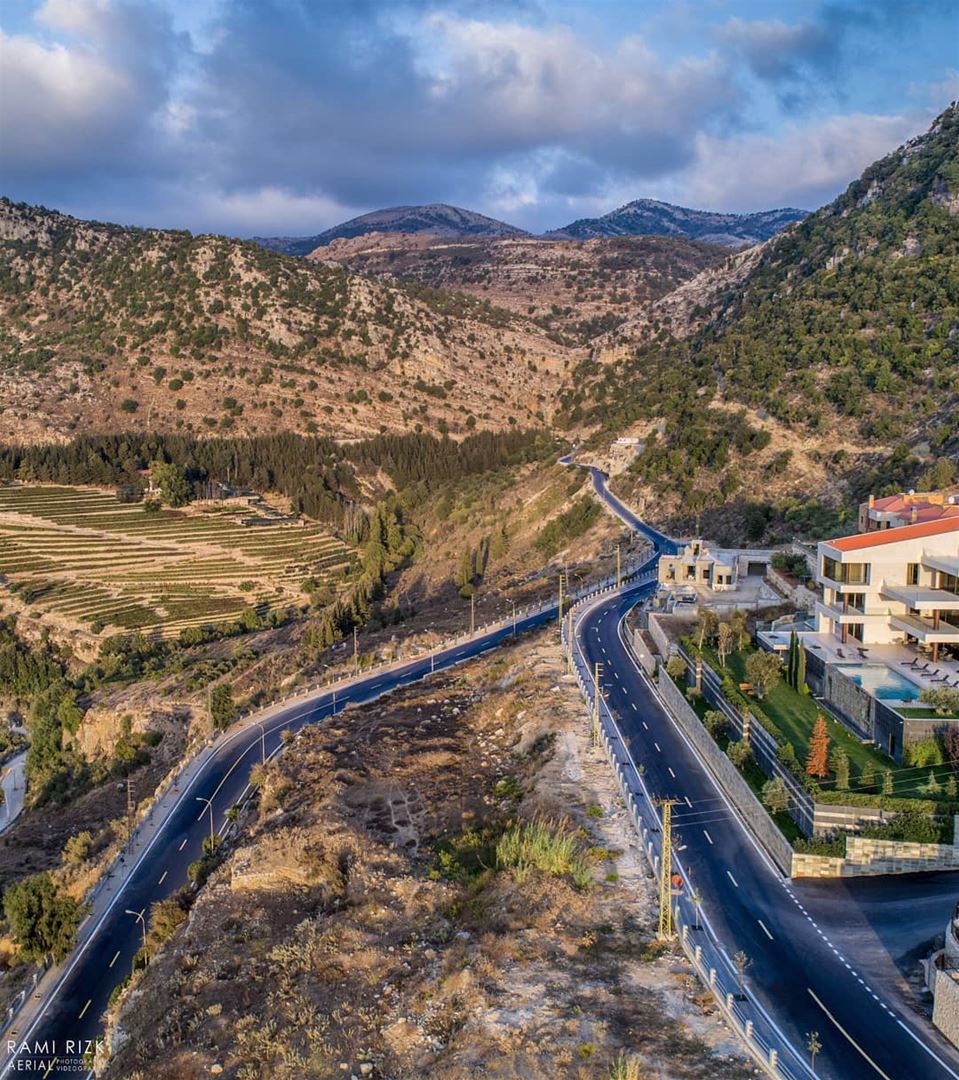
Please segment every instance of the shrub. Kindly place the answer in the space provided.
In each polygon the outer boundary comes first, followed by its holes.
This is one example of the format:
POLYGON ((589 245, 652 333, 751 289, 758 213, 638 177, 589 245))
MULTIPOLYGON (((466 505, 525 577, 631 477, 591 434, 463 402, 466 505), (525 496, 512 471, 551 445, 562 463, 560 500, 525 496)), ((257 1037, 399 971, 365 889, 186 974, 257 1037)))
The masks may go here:
POLYGON ((917 768, 942 765, 945 761, 941 744, 937 738, 931 736, 908 745, 905 749, 905 757, 908 765, 917 768))
POLYGON ((959 715, 959 689, 947 688, 929 688, 922 690, 919 701, 930 706, 938 716, 954 716, 959 715))
POLYGON ((891 821, 880 825, 866 826, 862 831, 863 837, 919 843, 938 843, 941 839, 940 827, 930 815, 913 812, 901 813, 891 821))
POLYGON ((579 842, 567 825, 542 818, 537 818, 529 822, 516 824, 502 835, 497 844, 495 854, 497 869, 510 869, 521 882, 533 868, 552 877, 570 876, 578 887, 586 887, 590 879, 587 863, 581 851, 579 842))
POLYGON ((674 681, 683 678, 686 674, 687 669, 685 661, 680 656, 676 655, 669 658, 666 664, 666 670, 669 675, 674 681))
POLYGON ((718 710, 708 710, 705 714, 704 723, 709 733, 713 739, 717 740, 725 734, 728 728, 728 721, 726 715, 722 712, 718 710))

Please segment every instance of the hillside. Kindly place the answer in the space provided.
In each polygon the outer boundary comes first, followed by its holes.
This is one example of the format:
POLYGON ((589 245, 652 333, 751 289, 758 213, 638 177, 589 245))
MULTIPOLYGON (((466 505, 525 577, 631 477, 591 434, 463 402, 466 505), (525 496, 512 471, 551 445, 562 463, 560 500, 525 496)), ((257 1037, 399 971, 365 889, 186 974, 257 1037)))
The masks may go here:
POLYGON ((770 238, 806 216, 806 211, 789 208, 742 214, 721 213, 691 209, 651 199, 637 199, 598 218, 579 219, 562 228, 546 234, 548 238, 585 240, 600 237, 649 235, 678 236, 735 249, 752 246, 770 238))
POLYGON ((583 345, 600 333, 616 328, 641 307, 660 299, 704 269, 720 263, 725 252, 720 248, 676 237, 623 237, 582 241, 544 240, 531 237, 444 239, 422 234, 375 233, 352 239, 337 239, 311 253, 309 259, 364 274, 412 281, 434 288, 459 290, 532 321, 557 340, 583 345))
POLYGON ((387 430, 496 428, 544 420, 569 355, 529 319, 464 295, 382 282, 270 252, 250 242, 171 231, 137 229, 80 221, 56 212, 0 200, 0 440, 47 440, 77 431, 126 429, 134 422, 152 431, 259 433, 287 430, 351 437, 387 430))
POLYGON ((255 237, 254 241, 262 246, 286 254, 303 256, 318 247, 324 246, 338 239, 348 239, 374 233, 426 234, 446 238, 524 236, 524 230, 475 212, 444 204, 430 204, 419 206, 404 206, 379 210, 356 217, 313 236, 285 238, 269 238, 255 237))
POLYGON ((742 261, 728 263, 726 279, 711 270, 682 289, 701 295, 688 314, 701 325, 686 337, 670 335, 666 321, 649 323, 657 337, 619 346, 581 365, 564 397, 567 423, 597 423, 614 432, 655 419, 666 420, 664 433, 650 441, 632 469, 646 491, 669 485, 674 507, 689 516, 732 500, 746 473, 763 482, 749 484, 758 503, 772 476, 791 478, 803 454, 817 458, 831 497, 846 483, 852 495, 873 468, 872 484, 909 484, 932 466, 946 479, 956 470, 947 459, 956 452, 959 350, 959 114, 954 104, 922 135, 868 168, 840 197, 742 261), (766 445, 778 438, 777 454, 764 463, 765 476, 742 460, 760 443, 766 445), (743 409, 748 433, 734 418, 737 407, 743 409))

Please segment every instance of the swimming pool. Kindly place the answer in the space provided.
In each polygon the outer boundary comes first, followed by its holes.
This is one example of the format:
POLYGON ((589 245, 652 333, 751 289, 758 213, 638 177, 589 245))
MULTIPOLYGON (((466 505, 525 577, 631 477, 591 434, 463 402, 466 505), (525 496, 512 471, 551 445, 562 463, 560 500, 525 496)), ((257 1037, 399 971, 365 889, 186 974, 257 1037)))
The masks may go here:
POLYGON ((839 670, 857 684, 877 698, 883 700, 910 701, 918 700, 920 693, 919 687, 896 671, 886 665, 837 665, 839 670))

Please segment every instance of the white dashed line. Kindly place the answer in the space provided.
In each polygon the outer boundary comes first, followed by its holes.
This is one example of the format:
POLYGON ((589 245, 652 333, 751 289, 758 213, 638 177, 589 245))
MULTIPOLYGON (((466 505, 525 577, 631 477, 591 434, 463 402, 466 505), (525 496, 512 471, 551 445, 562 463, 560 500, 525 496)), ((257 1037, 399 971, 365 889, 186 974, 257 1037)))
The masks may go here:
POLYGON ((671 776, 671 777, 675 779, 675 774, 671 767, 668 767, 668 770, 671 776))
POLYGON ((654 745, 657 751, 657 752, 661 752, 661 749, 658 743, 654 741, 654 745))
POLYGON ((158 885, 162 885, 163 882, 169 873, 166 869, 158 881, 158 885))
POLYGON ((729 870, 727 869, 726 873, 733 885, 738 888, 738 884, 733 876, 729 870))
POLYGON ((108 967, 112 969, 116 961, 120 955, 119 949, 115 954, 108 967))
POLYGON ((703 831, 704 835, 709 843, 710 843, 712 846, 713 842, 708 831, 704 829, 703 831))
POLYGON ((178 851, 182 851, 186 844, 188 840, 188 838, 184 838, 180 845, 178 851))
POLYGON ((763 931, 770 940, 773 940, 773 936, 765 925, 761 920, 757 920, 759 924, 763 931))

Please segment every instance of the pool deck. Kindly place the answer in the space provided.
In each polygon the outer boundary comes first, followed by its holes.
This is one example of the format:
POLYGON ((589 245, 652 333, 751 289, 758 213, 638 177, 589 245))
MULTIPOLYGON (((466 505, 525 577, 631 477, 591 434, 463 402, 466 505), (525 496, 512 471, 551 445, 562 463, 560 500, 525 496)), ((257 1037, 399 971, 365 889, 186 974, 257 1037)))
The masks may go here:
POLYGON ((810 632, 804 632, 799 635, 803 643, 811 652, 830 664, 843 665, 884 665, 892 669, 917 686, 919 690, 949 687, 959 688, 959 662, 942 660, 935 663, 906 646, 896 644, 863 646, 861 652, 854 643, 840 644, 833 635, 810 632), (919 659, 919 666, 926 665, 925 670, 920 671, 911 666, 915 659, 919 659), (948 681, 936 681, 932 676, 946 676, 948 681))

